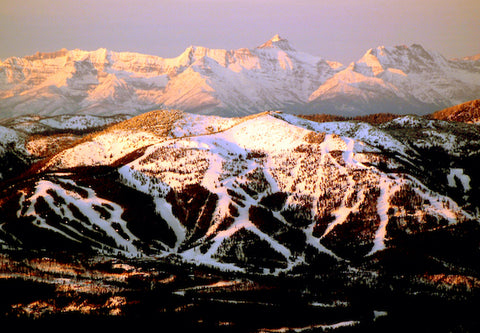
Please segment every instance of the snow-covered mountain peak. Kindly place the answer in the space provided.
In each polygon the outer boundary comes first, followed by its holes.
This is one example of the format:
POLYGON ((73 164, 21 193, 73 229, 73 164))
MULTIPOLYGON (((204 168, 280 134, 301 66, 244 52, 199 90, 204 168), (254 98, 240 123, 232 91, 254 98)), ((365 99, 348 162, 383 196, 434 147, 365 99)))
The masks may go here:
POLYGON ((277 34, 271 38, 270 41, 273 42, 277 42, 282 40, 286 40, 284 39, 278 34, 277 34))
POLYGON ((407 73, 410 72, 418 72, 429 71, 433 67, 444 66, 446 62, 445 58, 439 54, 433 51, 427 50, 421 45, 417 44, 412 44, 411 46, 401 45, 390 47, 380 46, 376 48, 369 49, 359 61, 360 62, 367 62, 372 59, 376 59, 380 65, 386 68, 395 68, 400 69, 407 73))
POLYGON ((274 36, 269 40, 258 47, 258 48, 263 49, 274 48, 278 48, 285 51, 295 51, 295 50, 291 45, 287 39, 283 38, 278 34, 274 36))
POLYGON ((415 114, 423 114, 444 108, 448 105, 454 105, 462 103, 466 95, 472 94, 470 100, 477 98, 480 87, 478 83, 480 71, 479 65, 474 62, 449 61, 440 54, 426 49, 417 43, 409 46, 401 45, 391 47, 381 46, 370 49, 357 61, 352 63, 346 68, 337 72, 329 78, 309 96, 311 109, 334 109, 336 114, 349 115, 380 113, 415 114))
POLYGON ((370 75, 376 76, 380 74, 384 71, 384 69, 380 61, 377 56, 377 50, 374 51, 374 49, 369 49, 365 54, 353 67, 357 71, 362 73, 366 70, 370 75))

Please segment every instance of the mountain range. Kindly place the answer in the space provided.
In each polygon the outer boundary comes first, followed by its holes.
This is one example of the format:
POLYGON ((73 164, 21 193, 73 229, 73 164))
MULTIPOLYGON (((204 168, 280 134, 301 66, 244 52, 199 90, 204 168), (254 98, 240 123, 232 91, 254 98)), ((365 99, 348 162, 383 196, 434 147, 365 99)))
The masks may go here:
POLYGON ((436 52, 427 50, 419 45, 386 47, 382 46, 368 50, 358 61, 345 65, 296 50, 288 40, 278 35, 257 47, 234 50, 212 49, 199 46, 190 46, 178 57, 170 58, 127 52, 115 52, 104 49, 94 51, 66 50, 23 57, 11 57, 0 62, 0 118, 6 118, 34 114, 49 116, 64 114, 81 114, 104 115, 123 114, 136 115, 155 109, 177 109, 196 114, 230 116, 243 116, 270 110, 280 110, 287 113, 304 114, 321 113, 348 116, 355 116, 383 112, 402 114, 426 114, 478 98, 480 94, 480 61, 477 57, 449 60, 436 52))

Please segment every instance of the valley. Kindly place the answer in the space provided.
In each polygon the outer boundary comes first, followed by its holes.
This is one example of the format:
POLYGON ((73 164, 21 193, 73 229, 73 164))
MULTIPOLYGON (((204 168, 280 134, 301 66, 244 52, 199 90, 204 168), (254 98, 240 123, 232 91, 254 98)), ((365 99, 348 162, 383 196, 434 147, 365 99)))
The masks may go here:
POLYGON ((31 319, 38 325, 64 321, 71 323, 106 323, 115 327, 133 322, 158 325, 167 330, 190 330, 216 332, 273 332, 294 330, 310 332, 334 331, 343 332, 375 332, 413 330, 432 330, 443 332, 459 330, 474 331, 478 328, 475 307, 478 301, 478 279, 445 273, 427 274, 417 268, 408 271, 395 269, 393 265, 379 273, 375 264, 358 266, 342 265, 319 272, 302 271, 273 278, 262 275, 222 272, 203 266, 178 265, 174 258, 158 260, 145 260, 64 254, 16 252, 1 255, 0 274, 2 322, 15 324, 31 319))

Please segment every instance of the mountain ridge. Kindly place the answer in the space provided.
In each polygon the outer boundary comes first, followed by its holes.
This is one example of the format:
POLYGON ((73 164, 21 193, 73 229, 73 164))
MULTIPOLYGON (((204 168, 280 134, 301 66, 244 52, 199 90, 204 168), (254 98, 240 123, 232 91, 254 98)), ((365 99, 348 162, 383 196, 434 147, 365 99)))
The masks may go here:
POLYGON ((427 117, 434 119, 453 121, 457 121, 471 123, 480 123, 480 99, 470 101, 442 110, 437 111, 427 117))
POLYGON ((343 115, 356 115, 382 112, 424 114, 476 98, 480 90, 480 65, 474 60, 448 60, 439 54, 415 44, 411 46, 381 47, 368 50, 360 60, 347 66, 296 50, 288 40, 277 35, 257 47, 233 50, 211 49, 199 46, 189 46, 177 57, 167 58, 130 52, 116 52, 100 49, 93 51, 65 50, 49 53, 40 53, 22 58, 10 57, 0 63, 0 96, 2 103, 0 114, 2 118, 35 113, 46 115, 74 113, 105 115, 123 113, 134 115, 157 108, 178 109, 193 113, 229 116, 241 116, 268 110, 281 110, 291 113, 329 113, 343 115))

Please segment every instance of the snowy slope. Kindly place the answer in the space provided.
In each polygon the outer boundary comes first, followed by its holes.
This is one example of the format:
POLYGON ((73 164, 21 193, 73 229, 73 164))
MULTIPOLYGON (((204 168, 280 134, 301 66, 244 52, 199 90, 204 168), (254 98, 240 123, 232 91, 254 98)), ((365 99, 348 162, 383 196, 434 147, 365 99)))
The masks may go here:
POLYGON ((459 122, 451 122, 435 120, 430 120, 413 115, 407 115, 393 120, 378 126, 378 130, 386 132, 393 137, 399 140, 403 139, 404 143, 418 150, 434 148, 439 148, 451 155, 461 157, 464 155, 475 154, 480 146, 480 132, 477 126, 473 126, 459 122), (415 131, 415 135, 410 135, 411 131, 415 131))
POLYGON ((0 157, 3 159, 0 167, 0 180, 4 180, 10 178, 15 177, 21 174, 33 163, 64 149, 72 144, 88 133, 100 130, 108 126, 122 121, 130 117, 122 115, 107 117, 80 115, 66 115, 50 117, 44 117, 36 115, 30 115, 4 119, 0 123, 0 157))
POLYGON ((20 172, 23 172, 25 168, 28 164, 27 160, 29 154, 25 146, 26 140, 26 135, 11 128, 5 127, 0 125, 0 181, 2 181, 16 175, 20 172))
POLYGON ((379 112, 405 113, 426 113, 477 98, 480 90, 480 69, 477 60, 447 60, 437 53, 425 50, 420 45, 375 48, 370 50, 358 61, 347 66, 296 50, 289 41, 277 35, 257 47, 234 50, 212 49, 199 46, 189 46, 179 57, 169 58, 126 52, 115 52, 104 49, 94 51, 64 50, 21 58, 13 57, 0 62, 0 118, 36 113, 49 116, 71 113, 106 115, 127 113, 134 115, 158 108, 179 109, 190 113, 241 116, 269 110, 283 110, 290 113, 306 113, 367 114, 379 112))
POLYGON ((9 128, 28 134, 39 134, 49 132, 69 131, 70 132, 86 132, 100 129, 106 126, 120 122, 129 118, 127 115, 119 115, 106 117, 90 115, 72 115, 66 114, 52 117, 44 117, 37 115, 29 115, 16 117, 2 120, 0 123, 9 128))
MULTIPOLYGON (((432 189, 427 178, 421 179, 411 170, 420 168, 423 161, 408 141, 398 139, 388 131, 395 126, 414 129, 417 124, 410 117, 400 118, 382 127, 353 122, 315 123, 283 113, 267 112, 243 118, 225 118, 162 110, 146 113, 110 127, 51 157, 40 172, 39 177, 18 185, 17 191, 4 200, 15 207, 11 200, 19 199, 10 221, 19 220, 43 231, 47 237, 60 238, 73 244, 84 244, 107 253, 121 252, 130 256, 174 255, 183 260, 233 270, 263 269, 275 273, 329 258, 337 260, 356 260, 374 255, 390 247, 397 237, 403 238, 420 233, 454 227, 479 218, 479 211, 432 189)), ((455 194, 462 190, 462 195, 475 197, 476 176, 466 168, 455 167, 446 169, 443 184, 455 194)), ((4 226, 18 242, 26 242, 29 237, 9 222, 4 226)))
POLYGON ((24 146, 24 142, 25 138, 22 134, 12 129, 0 125, 0 156, 4 154, 8 150, 6 149, 11 149, 19 151, 25 151, 24 146))
POLYGON ((28 202, 25 202, 23 196, 20 202, 25 217, 32 217, 33 221, 38 227, 59 233, 65 237, 79 243, 88 239, 94 243, 94 247, 100 249, 107 247, 106 251, 111 253, 112 249, 123 249, 124 255, 136 256, 138 251, 132 243, 137 239, 126 227, 126 223, 122 218, 123 209, 118 205, 110 201, 98 198, 90 188, 79 186, 69 179, 60 179, 55 183, 45 180, 40 181, 36 184, 34 193, 28 197, 28 202), (63 223, 59 225, 52 224, 48 214, 44 212, 39 213, 41 205, 45 210, 50 208, 63 223), (82 195, 72 195, 72 189, 81 190, 82 195), (79 223, 74 219, 80 219, 79 223))
POLYGON ((316 131, 335 134, 350 137, 362 143, 366 143, 373 147, 380 148, 382 151, 386 151, 406 156, 416 153, 411 149, 388 133, 377 127, 367 123, 348 121, 340 121, 334 122, 318 123, 300 118, 292 115, 279 113, 276 116, 295 125, 307 128, 316 131))

